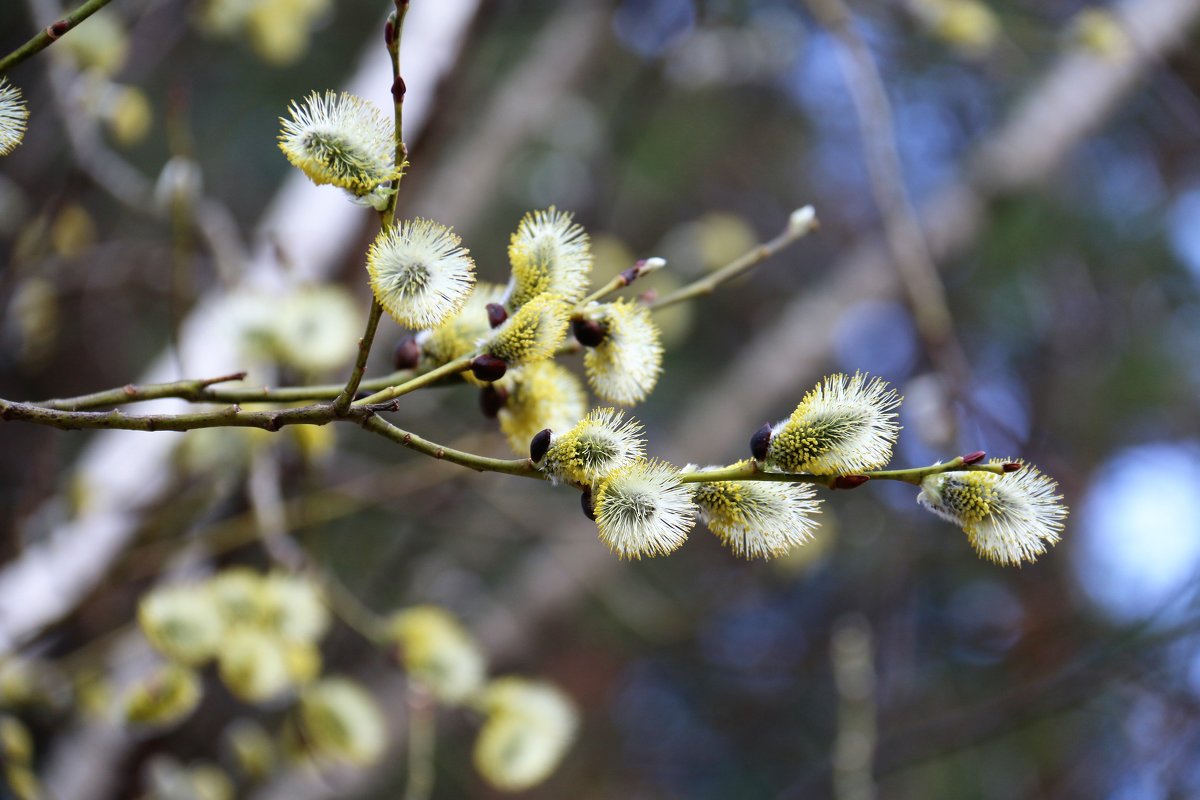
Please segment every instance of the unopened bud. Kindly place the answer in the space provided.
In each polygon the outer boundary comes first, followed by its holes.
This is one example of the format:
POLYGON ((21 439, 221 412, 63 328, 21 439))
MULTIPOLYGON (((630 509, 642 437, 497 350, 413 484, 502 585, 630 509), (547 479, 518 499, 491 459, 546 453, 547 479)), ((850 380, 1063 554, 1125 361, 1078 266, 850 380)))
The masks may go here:
POLYGON ((1024 465, 1018 462, 1007 462, 1002 465, 1003 472, 1010 473, 1018 471, 1023 468, 1024 465))
POLYGON ((384 31, 385 45, 389 51, 394 50, 396 42, 395 39, 395 31, 396 15, 394 10, 389 16, 386 22, 384 31))
POLYGON ((487 419, 492 419, 496 418, 499 412, 504 406, 507 400, 507 392, 501 389, 497 389, 494 385, 490 384, 482 389, 480 395, 480 407, 483 414, 487 419))
POLYGON ((545 456, 550 446, 552 437, 552 429, 546 428, 535 434, 530 443, 530 459, 535 463, 540 462, 545 456))
POLYGON ((766 460, 769 446, 772 434, 772 425, 768 422, 758 429, 753 435, 750 440, 750 449, 754 459, 761 462, 766 460))
POLYGON ((975 451, 966 455, 962 456, 962 461, 964 465, 969 465, 981 462, 986 456, 986 451, 975 451))
POLYGON ((397 75, 394 80, 391 90, 394 103, 399 104, 403 103, 406 93, 406 84, 402 77, 397 75))
POLYGON ((584 318, 572 320, 572 329, 574 336, 579 343, 588 347, 596 347, 602 343, 607 333, 606 327, 596 321, 584 318))
POLYGON ((506 321, 508 317, 508 312, 502 304, 496 303, 488 303, 486 307, 487 316, 490 327, 494 329, 498 327, 506 321))
POLYGON ((477 357, 471 362, 471 371, 476 378, 482 381, 493 382, 502 378, 507 371, 508 365, 504 360, 493 355, 485 354, 477 357))
POLYGON ((864 484, 870 480, 869 476, 861 475, 843 475, 837 477, 833 483, 832 488, 837 489, 854 489, 864 484))
POLYGON ((420 361, 421 349, 413 336, 409 335, 402 338, 397 342, 393 350, 392 357, 393 365, 396 370, 406 370, 416 368, 420 361))
POLYGON ((638 269, 639 276, 643 276, 660 269, 666 266, 667 262, 664 258, 658 257, 652 257, 638 261, 636 265, 638 269))
POLYGON ((582 490, 581 497, 581 507, 585 515, 589 519, 595 521, 596 517, 591 490, 589 488, 582 490))
POLYGON ((812 205, 807 205, 792 212, 789 218, 788 225, 788 229, 793 235, 800 236, 805 235, 818 226, 815 210, 812 205))

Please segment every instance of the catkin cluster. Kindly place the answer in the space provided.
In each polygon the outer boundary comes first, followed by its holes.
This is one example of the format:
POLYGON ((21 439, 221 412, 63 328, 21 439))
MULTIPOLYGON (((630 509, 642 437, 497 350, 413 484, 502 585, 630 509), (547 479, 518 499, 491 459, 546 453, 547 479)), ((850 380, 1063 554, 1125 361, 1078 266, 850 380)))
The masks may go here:
MULTIPOLYGON (((306 761, 318 766, 375 764, 386 752, 388 735, 383 712, 366 688, 346 676, 324 674, 319 646, 332 621, 322 586, 310 579, 277 571, 261 574, 245 568, 229 568, 202 582, 165 585, 143 596, 137 612, 142 633, 161 658, 120 691, 119 709, 126 724, 157 729, 177 725, 192 714, 204 695, 204 667, 212 662, 216 676, 232 696, 249 705, 287 711, 274 736, 244 719, 232 723, 224 735, 245 781, 263 780, 283 761, 306 761)), ((572 703, 557 689, 542 682, 511 676, 489 679, 486 656, 472 636, 450 613, 437 606, 417 606, 398 611, 382 623, 376 639, 392 649, 413 683, 442 705, 471 709, 482 718, 474 759, 482 775, 499 789, 522 790, 541 782, 558 764, 574 736, 577 714, 572 703)), ((196 768, 165 764, 159 767, 191 781, 196 768)))

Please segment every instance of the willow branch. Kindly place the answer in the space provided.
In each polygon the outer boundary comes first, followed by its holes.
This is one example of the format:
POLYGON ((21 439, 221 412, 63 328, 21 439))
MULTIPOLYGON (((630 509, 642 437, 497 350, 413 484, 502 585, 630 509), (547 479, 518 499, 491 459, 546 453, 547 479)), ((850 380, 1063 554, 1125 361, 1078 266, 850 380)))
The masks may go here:
POLYGON ((361 425, 367 430, 389 439, 407 448, 441 460, 480 472, 493 472, 541 480, 545 480, 545 475, 536 468, 529 459, 499 459, 477 455, 435 443, 402 429, 375 415, 362 417, 361 425))
MULTIPOLYGON (((321 384, 309 386, 248 388, 244 389, 211 389, 214 384, 243 379, 243 372, 217 378, 146 384, 133 384, 75 397, 54 399, 31 403, 46 408, 68 411, 78 411, 167 398, 175 398, 195 402, 224 403, 228 404, 266 402, 285 403, 335 399, 344 388, 341 384, 321 384)), ((361 382, 359 389, 377 391, 398 384, 418 373, 407 369, 361 382)))
POLYGON ((94 13, 108 4, 112 0, 88 0, 79 8, 47 26, 17 49, 0 59, 0 74, 4 74, 14 67, 45 49, 94 13))
POLYGON ((918 485, 928 476, 950 472, 964 472, 979 471, 1002 475, 1007 471, 1002 464, 965 463, 961 456, 947 462, 926 466, 903 469, 863 471, 852 476, 824 475, 767 471, 757 462, 753 460, 719 469, 684 473, 681 477, 681 482, 686 483, 729 481, 766 481, 815 484, 831 488, 839 488, 839 478, 862 477, 872 480, 889 480, 918 485))
MULTIPOLYGON (((404 81, 400 74, 400 44, 402 31, 409 4, 407 0, 396 0, 396 12, 394 20, 389 19, 386 29, 385 41, 390 56, 393 78, 392 92, 394 109, 395 166, 400 173, 391 188, 386 208, 380 215, 382 229, 386 231, 394 225, 399 186, 402 176, 402 171, 407 162, 407 148, 403 136, 403 104, 406 91, 404 81)), ((373 295, 365 331, 359 342, 357 359, 346 385, 337 397, 334 404, 338 413, 343 414, 348 410, 363 378, 383 309, 377 298, 373 295)))
MULTIPOLYGON (((246 411, 235 405, 215 410, 181 414, 128 415, 118 410, 105 412, 87 411, 65 411, 27 403, 18 403, 0 399, 0 420, 29 422, 63 430, 127 430, 147 432, 168 431, 178 432, 217 427, 245 427, 276 431, 287 425, 302 424, 323 425, 337 419, 331 405, 326 404, 258 411, 246 411)), ((354 409, 349 413, 354 419, 372 413, 366 409, 354 409)))
POLYGON ((431 385, 444 378, 467 371, 470 368, 474 355, 457 359, 440 366, 430 371, 416 376, 405 382, 390 386, 367 397, 353 403, 353 408, 372 407, 382 406, 399 397, 421 388, 431 385))
POLYGON ((334 405, 338 413, 344 413, 349 407, 362 382, 377 329, 383 310, 382 306, 372 293, 371 305, 364 333, 359 341, 356 361, 349 378, 346 384, 337 395, 334 405))
POLYGON ((436 739, 436 706, 430 694, 414 681, 409 680, 407 702, 409 715, 408 772, 403 800, 427 800, 432 796, 435 775, 434 762, 436 739))
POLYGON ((741 276, 817 228, 819 224, 810 205, 793 213, 785 230, 769 241, 759 245, 724 267, 706 276, 651 302, 650 309, 656 310, 712 293, 719 286, 741 276))

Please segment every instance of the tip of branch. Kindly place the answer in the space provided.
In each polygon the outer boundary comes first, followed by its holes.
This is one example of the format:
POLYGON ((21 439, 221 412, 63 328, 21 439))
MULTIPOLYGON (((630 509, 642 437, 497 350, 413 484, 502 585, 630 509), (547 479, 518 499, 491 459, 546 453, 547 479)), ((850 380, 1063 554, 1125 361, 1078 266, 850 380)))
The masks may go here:
POLYGON ((789 218, 788 225, 789 232, 796 236, 802 236, 819 227, 819 222, 817 219, 815 210, 812 205, 807 205, 792 212, 789 218))

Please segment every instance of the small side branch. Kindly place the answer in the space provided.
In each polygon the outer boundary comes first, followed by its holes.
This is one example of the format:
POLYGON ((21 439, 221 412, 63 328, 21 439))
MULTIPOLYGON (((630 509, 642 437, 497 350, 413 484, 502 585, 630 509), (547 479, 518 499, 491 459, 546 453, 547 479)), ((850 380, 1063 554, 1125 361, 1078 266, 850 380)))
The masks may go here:
POLYGON ((442 379, 465 372, 470 368, 474 355, 452 361, 423 374, 416 376, 405 382, 390 386, 354 403, 352 408, 374 407, 378 408, 404 395, 416 390, 433 384, 442 379))
POLYGON ((773 239, 757 246, 736 260, 705 277, 680 288, 650 303, 651 310, 660 309, 712 293, 716 288, 744 274, 819 227, 819 223, 811 206, 807 206, 793 213, 785 230, 773 239))
POLYGON ((94 13, 108 4, 112 0, 86 0, 79 8, 47 26, 24 44, 0 60, 0 76, 6 72, 45 49, 94 13))
POLYGON ((361 424, 367 430, 385 437, 407 448, 423 454, 480 472, 493 472, 542 480, 546 477, 527 459, 499 459, 481 456, 434 443, 417 435, 399 428, 378 416, 371 415, 363 418, 361 424))

